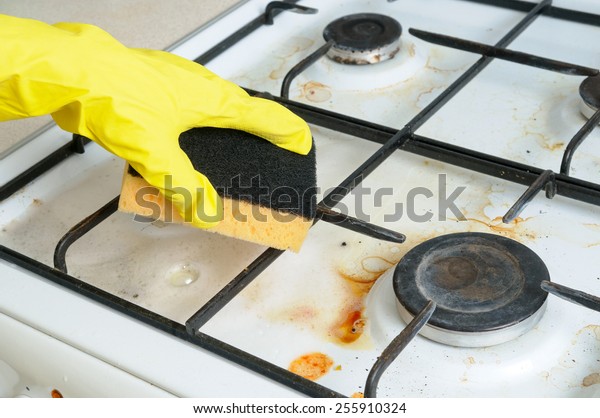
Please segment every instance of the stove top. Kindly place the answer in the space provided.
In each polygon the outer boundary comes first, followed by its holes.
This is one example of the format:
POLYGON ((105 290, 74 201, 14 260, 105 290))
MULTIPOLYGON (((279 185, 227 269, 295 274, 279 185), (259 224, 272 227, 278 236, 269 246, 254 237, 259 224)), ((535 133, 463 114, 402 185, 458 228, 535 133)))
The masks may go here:
MULTIPOLYGON (((0 256, 8 269, 24 270, 81 294, 179 339, 187 351, 192 344, 201 358, 207 351, 263 378, 311 396, 458 397, 583 397, 600 395, 600 317, 598 313, 600 286, 600 188, 599 115, 592 100, 581 99, 593 88, 600 56, 592 40, 600 36, 600 5, 593 1, 515 2, 443 0, 391 2, 387 1, 282 2, 250 1, 173 50, 255 93, 277 101, 308 120, 315 139, 320 208, 336 210, 315 223, 298 254, 261 247, 178 225, 134 222, 131 215, 115 212, 124 163, 95 145, 53 128, 0 161, 0 221, 2 241, 0 256), (427 321, 439 326, 436 309, 456 310, 444 300, 428 304, 430 292, 403 317, 393 286, 395 274, 411 252, 446 235, 467 233, 510 241, 508 255, 497 263, 489 260, 491 250, 459 256, 472 267, 451 278, 470 290, 482 281, 469 281, 469 271, 485 266, 495 271, 481 278, 503 306, 529 279, 538 284, 526 326, 509 336, 464 347, 434 341, 426 335, 427 321), (377 35, 382 28, 369 19, 373 14, 388 17, 402 27, 397 50, 388 38, 374 48, 384 48, 388 58, 362 64, 363 57, 377 55, 372 48, 351 44, 342 47, 325 35, 334 23, 359 15, 350 31, 377 35), (540 268, 518 270, 507 296, 495 286, 515 264, 517 246, 540 268), (354 63, 348 63, 348 51, 358 50, 354 63), (542 268, 547 274, 531 277, 542 268), (45 163, 33 165, 52 153, 45 163)), ((173 394, 184 396, 194 392, 170 388, 157 374, 143 377, 173 394)), ((186 377, 186 384, 210 385, 210 376, 186 377)), ((129 354, 113 357, 127 370, 129 354)), ((55 329, 55 333, 75 345, 75 337, 55 329)), ((458 256, 464 238, 450 248, 458 256)), ((161 370, 162 375, 175 376, 178 370, 161 370)), ((419 300, 404 289, 410 304, 419 300)), ((525 321, 519 314, 508 322, 525 321)), ((487 325, 497 326, 494 314, 487 325)))

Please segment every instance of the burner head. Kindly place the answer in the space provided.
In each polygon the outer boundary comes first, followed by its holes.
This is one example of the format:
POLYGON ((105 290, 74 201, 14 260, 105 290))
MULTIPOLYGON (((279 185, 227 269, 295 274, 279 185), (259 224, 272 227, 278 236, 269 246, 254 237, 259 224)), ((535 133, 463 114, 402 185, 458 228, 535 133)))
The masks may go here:
POLYGON ((581 109, 582 113, 589 119, 600 107, 600 75, 595 75, 597 76, 588 77, 581 83, 579 91, 583 102, 581 109))
POLYGON ((393 58, 400 48, 400 39, 402 27, 396 20, 384 15, 368 13, 361 13, 342 17, 328 24, 323 33, 323 37, 327 41, 332 40, 334 43, 327 54, 331 59, 344 64, 373 64, 393 58))
POLYGON ((462 346, 487 346, 504 342, 524 334, 538 322, 544 310, 547 293, 541 289, 541 282, 549 279, 549 274, 543 262, 532 250, 513 240, 492 234, 474 233, 460 233, 441 236, 420 244, 405 255, 394 271, 393 284, 401 316, 408 323, 430 299, 437 303, 437 309, 421 333, 426 337, 446 344, 462 346))

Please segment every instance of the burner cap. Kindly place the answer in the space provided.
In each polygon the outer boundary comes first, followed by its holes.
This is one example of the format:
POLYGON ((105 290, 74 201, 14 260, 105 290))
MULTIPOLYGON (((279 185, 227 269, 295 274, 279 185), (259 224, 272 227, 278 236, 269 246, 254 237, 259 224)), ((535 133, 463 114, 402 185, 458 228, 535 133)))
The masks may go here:
POLYGON ((402 27, 396 20, 384 15, 369 13, 361 13, 342 17, 328 24, 323 33, 323 37, 327 41, 333 40, 334 44, 327 55, 335 61, 346 64, 373 64, 393 58, 400 48, 400 38, 402 31, 402 27))
POLYGON ((509 339, 515 338, 532 328, 541 317, 547 296, 546 292, 541 289, 541 282, 549 279, 549 273, 543 262, 533 251, 516 241, 498 235, 479 233, 459 233, 441 236, 422 243, 407 253, 394 270, 393 285, 401 312, 405 310, 410 321, 429 300, 436 301, 437 307, 427 326, 437 328, 436 337, 428 336, 440 342, 456 345, 456 335, 446 338, 443 333, 476 334, 487 333, 502 330, 505 336, 511 335, 509 339), (519 329, 517 334, 504 332, 508 327, 520 327, 524 324, 526 329, 519 329), (528 318, 536 318, 533 322, 528 318))
POLYGON ((600 75, 595 75, 597 76, 587 77, 581 84, 579 90, 581 96, 583 100, 585 106, 582 106, 582 112, 586 117, 590 118, 600 107, 600 75))

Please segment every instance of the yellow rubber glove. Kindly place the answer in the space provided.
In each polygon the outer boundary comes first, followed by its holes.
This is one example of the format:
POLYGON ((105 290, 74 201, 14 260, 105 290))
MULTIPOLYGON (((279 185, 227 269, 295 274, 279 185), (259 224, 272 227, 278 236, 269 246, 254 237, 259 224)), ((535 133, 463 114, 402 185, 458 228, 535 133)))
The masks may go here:
POLYGON ((309 152, 312 142, 310 131, 305 122, 283 107, 269 100, 253 98, 233 83, 223 80, 200 65, 167 52, 127 48, 96 26, 73 23, 47 24, 33 20, 0 15, 0 121, 50 114, 62 129, 90 138, 111 152, 125 159, 152 185, 158 188, 174 205, 182 217, 199 227, 210 227, 221 219, 220 199, 207 178, 195 170, 178 143, 180 133, 194 127, 205 126, 240 129, 264 138, 282 148, 305 155, 309 152), (187 201, 175 191, 182 188, 191 191, 192 201, 187 201), (168 175, 172 180, 165 184, 168 175))

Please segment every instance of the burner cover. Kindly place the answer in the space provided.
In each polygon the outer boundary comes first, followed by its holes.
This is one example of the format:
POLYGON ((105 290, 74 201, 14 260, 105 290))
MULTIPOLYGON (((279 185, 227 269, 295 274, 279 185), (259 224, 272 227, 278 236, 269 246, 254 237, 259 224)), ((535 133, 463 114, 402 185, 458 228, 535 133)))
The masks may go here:
POLYGON ((335 61, 345 64, 373 64, 393 58, 400 48, 400 38, 402 31, 402 27, 396 20, 384 15, 369 13, 361 13, 342 17, 328 24, 323 33, 324 40, 334 42, 327 55, 335 61))
POLYGON ((597 76, 588 77, 581 83, 579 91, 581 96, 583 100, 583 104, 581 110, 584 115, 589 118, 600 108, 600 75, 595 75, 597 76))
POLYGON ((549 273, 543 262, 533 251, 516 241, 498 235, 479 233, 459 233, 441 236, 422 243, 407 253, 394 270, 393 285, 401 315, 405 321, 409 322, 430 299, 438 304, 435 312, 422 332, 424 336, 447 344, 463 346, 483 346, 497 344, 518 337, 530 329, 539 321, 544 310, 547 293, 541 289, 541 282, 549 279, 549 273), (477 335, 476 343, 468 340, 469 335, 477 335))

